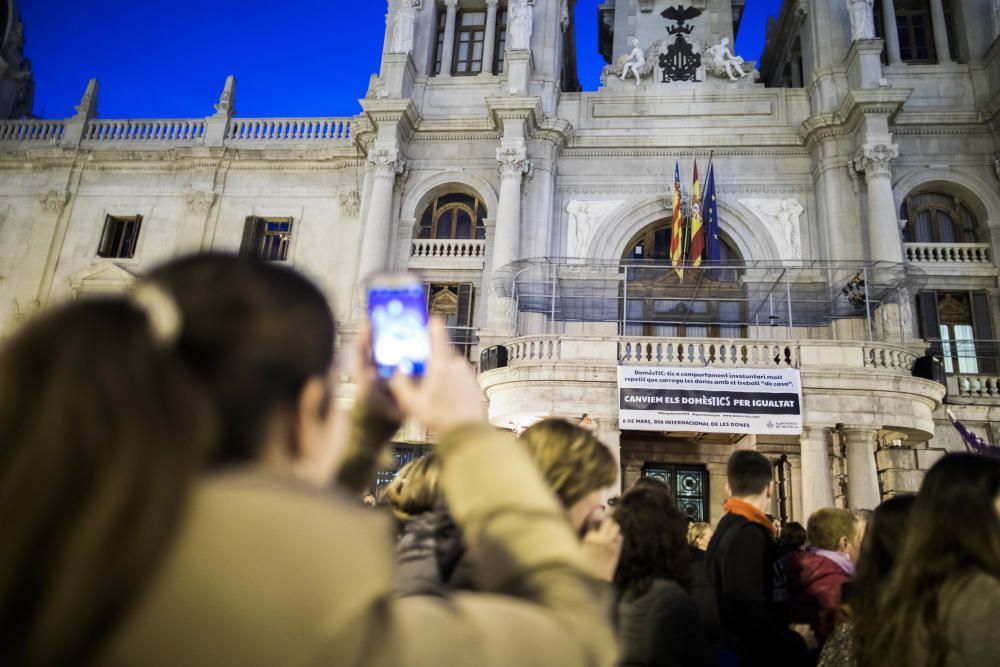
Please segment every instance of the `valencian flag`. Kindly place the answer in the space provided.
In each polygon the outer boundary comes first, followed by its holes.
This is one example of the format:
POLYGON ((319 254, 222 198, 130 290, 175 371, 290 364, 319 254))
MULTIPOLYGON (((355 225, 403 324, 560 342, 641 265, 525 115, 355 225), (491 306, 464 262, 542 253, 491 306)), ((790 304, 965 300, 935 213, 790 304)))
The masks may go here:
POLYGON ((721 245, 719 227, 718 209, 713 161, 710 158, 704 196, 703 215, 707 238, 707 261, 711 263, 721 261, 721 245))
POLYGON ((705 232, 702 215, 702 204, 697 165, 695 160, 691 208, 689 259, 690 265, 696 268, 701 265, 703 252, 705 247, 705 232))
POLYGON ((680 188, 679 167, 677 161, 675 161, 674 183, 673 187, 672 206, 671 238, 670 245, 670 260, 678 275, 683 279, 683 244, 684 228, 680 205, 680 188))

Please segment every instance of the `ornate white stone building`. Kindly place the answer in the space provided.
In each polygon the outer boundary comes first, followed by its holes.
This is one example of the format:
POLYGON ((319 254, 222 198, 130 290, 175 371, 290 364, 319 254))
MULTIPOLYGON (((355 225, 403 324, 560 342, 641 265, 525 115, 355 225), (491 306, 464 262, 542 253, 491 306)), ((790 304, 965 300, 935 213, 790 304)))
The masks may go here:
MULTIPOLYGON (((600 91, 582 93, 576 77, 574 0, 389 0, 381 70, 352 118, 242 118, 236 112, 236 82, 229 78, 213 115, 168 121, 99 118, 98 85, 93 80, 71 119, 0 121, 0 330, 8 334, 34 310, 89 292, 123 289, 143 269, 183 251, 217 249, 254 253, 298 267, 325 286, 349 335, 362 311, 359 287, 366 275, 385 268, 423 272, 432 309, 445 315, 480 372, 492 422, 515 430, 544 415, 591 416, 601 437, 620 457, 625 485, 644 473, 669 477, 682 505, 695 516, 719 519, 726 457, 736 448, 754 447, 772 457, 783 490, 775 512, 803 522, 812 509, 835 502, 870 508, 885 494, 917 488, 923 471, 944 452, 963 448, 945 409, 993 442, 1000 441, 999 335, 1000 171, 1000 45, 996 12, 988 0, 787 0, 771 26, 761 63, 744 62, 731 52, 743 0, 689 0, 691 6, 671 11, 677 0, 605 0, 598 15, 601 50, 608 61, 600 91), (804 427, 800 436, 621 430, 616 367, 794 368, 800 372, 804 427), (695 158, 703 172, 713 156, 724 268, 690 271, 681 282, 667 260, 674 164, 679 163, 686 200, 695 158)), ((427 434, 408 427, 399 436, 401 445, 421 445, 427 434)))

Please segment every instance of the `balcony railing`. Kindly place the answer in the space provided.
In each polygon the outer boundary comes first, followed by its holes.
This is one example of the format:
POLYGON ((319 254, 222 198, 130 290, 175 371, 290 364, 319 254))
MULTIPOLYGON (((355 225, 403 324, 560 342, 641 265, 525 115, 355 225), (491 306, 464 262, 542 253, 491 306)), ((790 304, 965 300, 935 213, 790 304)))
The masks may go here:
POLYGON ((350 141, 351 122, 349 118, 234 118, 230 122, 226 137, 227 143, 238 142, 260 143, 321 142, 350 141))
POLYGON ((791 368, 829 367, 868 369, 910 376, 918 355, 907 348, 889 344, 853 341, 803 340, 792 342, 740 339, 729 339, 587 336, 552 334, 516 338, 505 344, 508 366, 569 362, 580 362, 590 365, 636 365, 791 368))
POLYGON ((43 142, 58 143, 62 137, 64 129, 64 121, 58 120, 25 119, 27 120, 8 120, 0 121, 0 142, 14 142, 39 143, 43 142))
POLYGON ((905 243, 904 248, 907 261, 918 264, 936 264, 953 263, 991 265, 990 244, 986 243, 905 243))
POLYGON ((964 374, 962 375, 949 375, 946 379, 946 384, 949 396, 953 397, 957 396, 963 398, 1000 400, 1000 375, 988 375, 964 374))
POLYGON ((86 142, 122 142, 143 143, 147 142, 168 143, 175 145, 191 145, 201 143, 205 128, 205 121, 201 119, 150 119, 148 120, 92 120, 87 123, 83 137, 86 142))
POLYGON ((472 268, 481 269, 484 265, 486 252, 484 240, 468 239, 415 239, 411 245, 411 254, 410 265, 414 268, 472 268))

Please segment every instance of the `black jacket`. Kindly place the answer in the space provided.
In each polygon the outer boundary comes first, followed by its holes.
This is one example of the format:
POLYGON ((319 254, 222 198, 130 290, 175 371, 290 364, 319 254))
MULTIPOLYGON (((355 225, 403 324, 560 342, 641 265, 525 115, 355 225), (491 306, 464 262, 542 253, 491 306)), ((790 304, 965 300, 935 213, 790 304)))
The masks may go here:
POLYGON ((775 544, 766 528, 743 517, 729 513, 721 519, 709 544, 706 559, 696 567, 695 594, 711 636, 721 647, 742 657, 747 667, 808 664, 808 652, 804 640, 787 626, 787 592, 781 566, 776 560, 775 544))
POLYGON ((618 604, 618 634, 622 655, 621 667, 704 667, 709 664, 709 648, 696 604, 690 595, 676 582, 664 579, 654 579, 648 590, 638 596, 632 591, 626 591, 621 597, 618 604))

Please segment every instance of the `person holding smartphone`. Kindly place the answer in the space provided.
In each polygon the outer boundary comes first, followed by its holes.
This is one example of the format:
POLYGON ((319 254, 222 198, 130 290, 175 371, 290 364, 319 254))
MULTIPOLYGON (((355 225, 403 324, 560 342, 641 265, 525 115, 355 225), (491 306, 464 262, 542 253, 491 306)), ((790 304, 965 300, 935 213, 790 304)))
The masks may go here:
POLYGON ((9 481, 0 509, 6 520, 0 605, 5 619, 16 619, 17 634, 5 634, 0 662, 7 664, 279 665, 613 665, 616 659, 608 587, 593 576, 559 505, 514 437, 485 424, 476 373, 452 348, 442 322, 429 322, 427 371, 420 380, 398 373, 380 384, 365 332, 358 336, 357 407, 350 421, 335 411, 334 322, 323 294, 302 275, 278 265, 223 254, 176 259, 145 277, 133 295, 110 298, 112 309, 83 300, 45 314, 0 350, 0 432, 7 433, 0 477, 9 481), (415 418, 440 435, 441 487, 479 565, 481 594, 393 599, 394 550, 388 519, 357 505, 358 486, 398 422, 386 416, 415 418), (156 405, 164 415, 186 414, 188 418, 152 421, 126 409, 102 410, 99 430, 85 405, 156 405), (126 361, 122 337, 90 333, 115 330, 120 312, 131 317, 126 361), (338 447, 348 431, 355 434, 338 473, 338 447), (162 438, 133 437, 149 424, 162 424, 162 438), (42 477, 61 480, 59 486, 12 484, 42 477), (28 456, 36 442, 46 442, 53 456, 28 456), (31 513, 22 510, 44 491, 46 503, 31 513), (167 498, 177 520, 160 521, 167 498), (344 492, 327 492, 335 472, 344 492), (90 367, 101 372, 101 382, 87 382, 90 367), (168 367, 171 373, 173 392, 161 386, 168 367), (183 436, 204 422, 198 439, 183 436), (159 372, 137 373, 154 361, 159 372), (70 374, 59 364, 77 359, 70 374))

